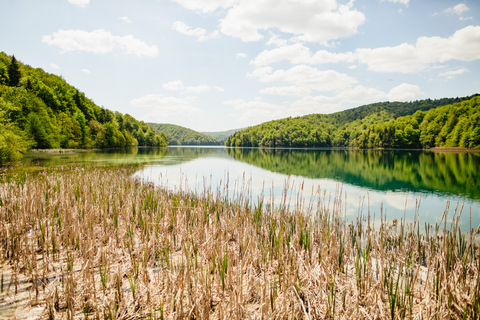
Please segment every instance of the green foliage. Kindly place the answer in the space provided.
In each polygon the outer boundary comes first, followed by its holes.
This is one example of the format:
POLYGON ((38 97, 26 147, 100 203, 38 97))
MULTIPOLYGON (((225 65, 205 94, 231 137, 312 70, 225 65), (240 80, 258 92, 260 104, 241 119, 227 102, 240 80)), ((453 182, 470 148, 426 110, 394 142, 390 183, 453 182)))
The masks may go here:
POLYGON ((419 111, 410 116, 401 117, 391 121, 376 124, 369 127, 361 133, 361 135, 351 142, 351 146, 363 148, 367 147, 376 148, 419 148, 448 147, 480 148, 480 96, 474 96, 468 100, 441 107, 436 108, 425 112, 419 111))
POLYGON ((17 127, 10 123, 8 121, 5 117, 5 111, 0 111, 0 165, 14 161, 18 160, 22 157, 22 153, 26 152, 33 144, 34 142, 26 138, 24 132, 17 127))
POLYGON ((32 112, 27 115, 26 133, 35 141, 35 146, 40 149, 57 148, 59 147, 59 145, 56 138, 57 134, 55 131, 56 127, 52 123, 49 118, 49 117, 44 114, 40 114, 32 112))
POLYGON ((35 69, 19 62, 14 57, 10 57, 6 54, 0 51, 0 165, 20 159, 24 153, 33 147, 40 148, 82 148, 131 147, 139 145, 154 146, 167 146, 164 133, 157 133, 145 123, 137 120, 129 115, 111 111, 98 106, 75 88, 71 86, 61 77, 47 73, 39 68, 35 69), (141 130, 144 137, 141 144, 136 138, 141 130))
POLYGON ((0 85, 7 85, 9 82, 9 77, 7 67, 4 65, 0 65, 0 85))
POLYGON ((268 122, 242 130, 229 137, 224 144, 228 146, 273 147, 347 147, 370 148, 420 148, 443 147, 457 147, 476 148, 480 147, 479 138, 480 129, 478 124, 479 96, 452 99, 426 100, 405 103, 395 102, 376 103, 332 114, 315 114, 294 118, 287 118, 268 122))
POLYGON ((183 127, 175 125, 170 124, 166 124, 148 123, 148 125, 158 132, 164 132, 166 136, 169 145, 219 145, 220 142, 211 137, 199 132, 183 127))

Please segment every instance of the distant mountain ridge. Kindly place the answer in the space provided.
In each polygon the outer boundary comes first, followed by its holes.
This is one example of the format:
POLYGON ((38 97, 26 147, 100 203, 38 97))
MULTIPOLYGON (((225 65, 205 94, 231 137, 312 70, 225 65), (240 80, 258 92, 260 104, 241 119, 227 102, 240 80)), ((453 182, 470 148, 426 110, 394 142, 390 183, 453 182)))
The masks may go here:
POLYGON ((222 144, 217 140, 207 135, 193 130, 188 128, 176 125, 171 124, 157 123, 146 123, 151 127, 158 132, 162 132, 166 135, 167 139, 169 145, 218 145, 222 144))
POLYGON ((222 144, 224 144, 227 139, 232 135, 241 130, 246 129, 246 127, 242 128, 236 129, 233 129, 224 131, 212 132, 200 132, 218 141, 222 144))

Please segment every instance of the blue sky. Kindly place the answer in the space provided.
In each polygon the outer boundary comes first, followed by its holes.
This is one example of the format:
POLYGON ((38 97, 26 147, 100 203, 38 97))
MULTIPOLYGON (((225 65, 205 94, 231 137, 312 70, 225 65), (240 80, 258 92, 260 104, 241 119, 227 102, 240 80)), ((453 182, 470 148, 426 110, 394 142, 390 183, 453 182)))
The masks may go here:
POLYGON ((274 119, 316 113, 330 113, 378 101, 408 101, 420 99, 465 96, 480 93, 480 1, 404 0, 352 1, 332 0, 45 0, 0 0, 0 49, 25 63, 62 76, 99 105, 150 122, 177 124, 201 131, 219 131, 250 126, 274 119))

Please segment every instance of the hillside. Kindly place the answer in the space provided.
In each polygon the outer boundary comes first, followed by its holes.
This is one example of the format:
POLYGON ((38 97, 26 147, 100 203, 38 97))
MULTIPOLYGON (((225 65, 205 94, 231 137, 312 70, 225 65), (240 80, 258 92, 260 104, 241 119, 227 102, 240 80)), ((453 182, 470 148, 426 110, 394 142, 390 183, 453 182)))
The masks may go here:
POLYGON ((237 132, 242 130, 246 128, 242 128, 238 129, 233 129, 225 131, 215 132, 200 132, 218 141, 219 143, 224 144, 229 137, 237 132))
POLYGON ((33 68, 18 61, 4 52, 0 52, 0 164, 4 164, 21 158, 25 152, 32 148, 48 149, 53 148, 102 148, 142 146, 166 146, 166 137, 162 134, 156 133, 145 122, 136 120, 130 115, 112 111, 99 107, 83 93, 69 84, 61 77, 47 73, 40 68, 33 68))
POLYGON ((436 100, 430 99, 412 102, 387 102, 371 104, 332 114, 313 114, 295 118, 288 118, 267 122, 241 131, 228 138, 225 144, 229 146, 278 147, 354 147, 367 148, 371 147, 392 148, 428 148, 436 146, 462 147, 475 148, 478 144, 469 138, 462 139, 462 133, 468 134, 473 133, 478 126, 478 120, 467 118, 478 114, 478 96, 459 98, 447 98, 436 100), (455 139, 448 140, 447 136, 455 129, 457 133, 455 139), (436 137, 442 131, 442 138, 436 142, 436 137), (432 120, 436 125, 429 126, 432 120))
POLYGON ((221 144, 219 141, 204 134, 191 129, 176 125, 170 124, 146 123, 151 127, 158 132, 164 132, 166 136, 169 145, 217 145, 221 144))

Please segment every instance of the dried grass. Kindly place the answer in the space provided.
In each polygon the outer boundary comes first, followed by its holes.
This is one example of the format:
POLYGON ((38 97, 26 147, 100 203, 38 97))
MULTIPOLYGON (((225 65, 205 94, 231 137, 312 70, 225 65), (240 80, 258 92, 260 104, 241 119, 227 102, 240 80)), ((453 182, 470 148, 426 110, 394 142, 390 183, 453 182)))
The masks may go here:
POLYGON ((395 319, 478 319, 480 314, 479 250, 474 233, 462 233, 456 224, 462 208, 458 208, 451 224, 447 225, 447 217, 442 218, 442 225, 420 227, 417 222, 413 225, 383 221, 375 228, 368 217, 360 214, 354 224, 346 224, 341 215, 341 189, 334 201, 334 210, 329 211, 324 193, 311 216, 303 214, 301 197, 293 210, 287 210, 287 196, 278 209, 266 208, 261 199, 259 204, 247 203, 245 193, 238 192, 232 200, 225 189, 200 195, 186 191, 170 192, 130 176, 128 169, 84 168, 25 175, 0 184, 0 250, 2 276, 0 310, 6 317, 26 318, 25 313, 41 310, 43 318, 52 319, 395 319), (17 313, 5 307, 10 302, 10 306, 18 305, 17 313))

